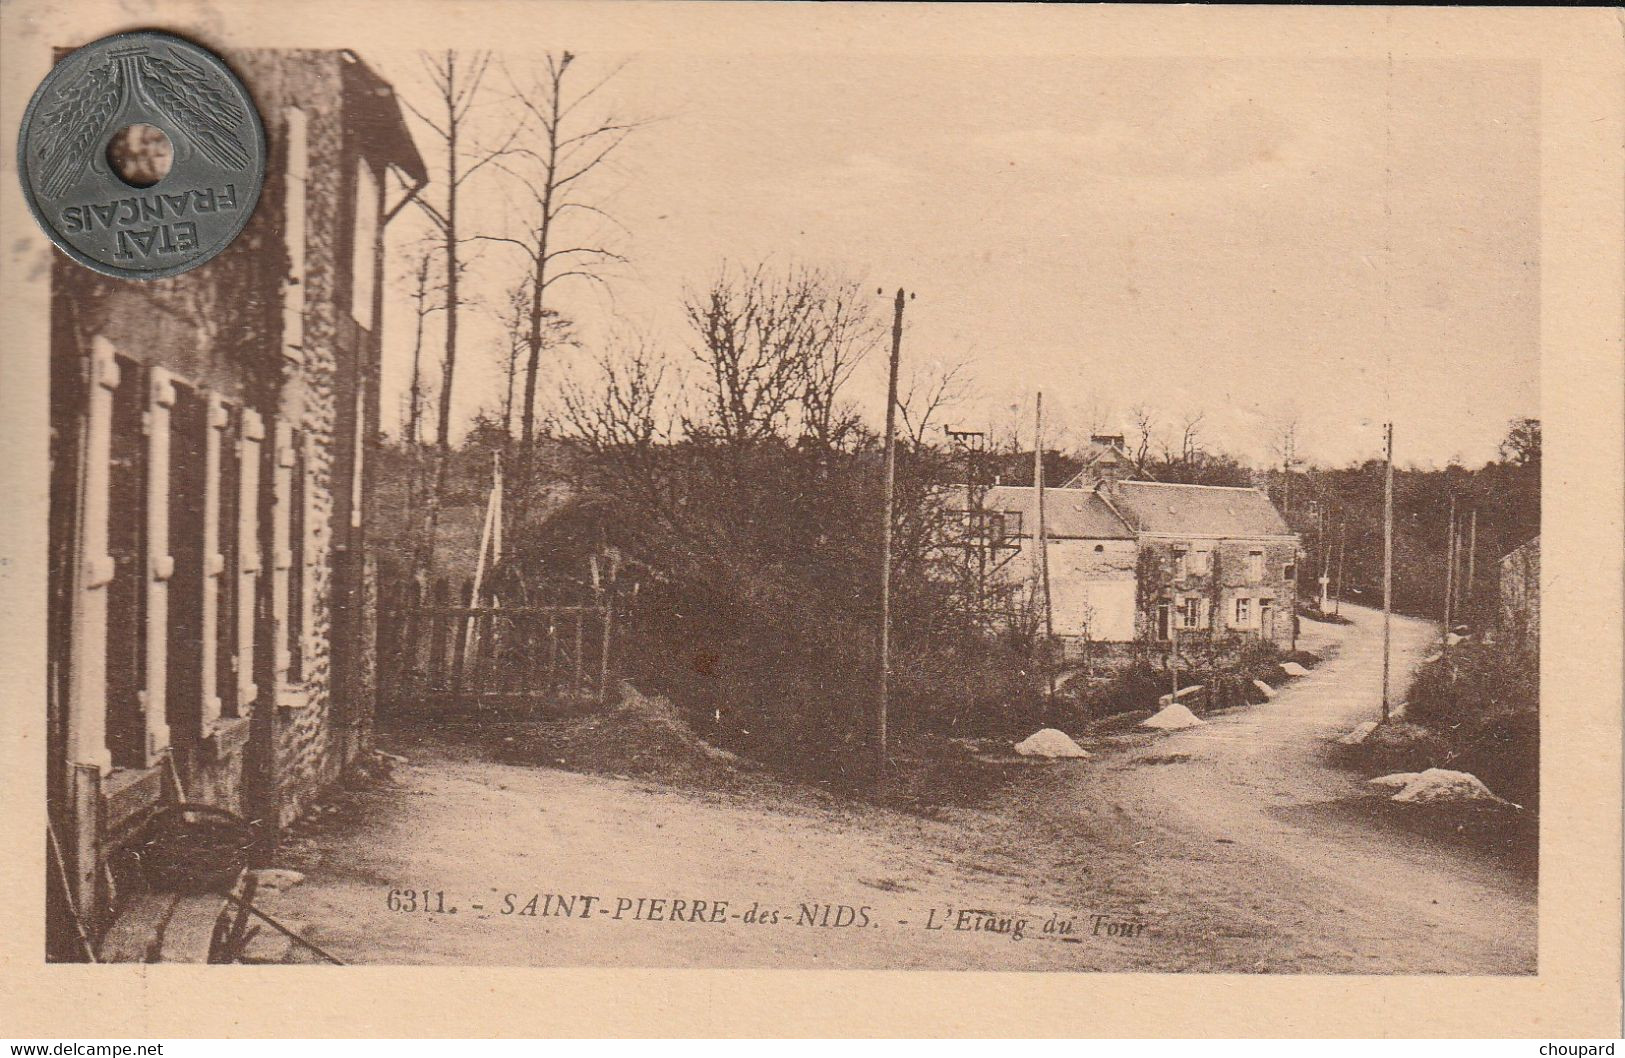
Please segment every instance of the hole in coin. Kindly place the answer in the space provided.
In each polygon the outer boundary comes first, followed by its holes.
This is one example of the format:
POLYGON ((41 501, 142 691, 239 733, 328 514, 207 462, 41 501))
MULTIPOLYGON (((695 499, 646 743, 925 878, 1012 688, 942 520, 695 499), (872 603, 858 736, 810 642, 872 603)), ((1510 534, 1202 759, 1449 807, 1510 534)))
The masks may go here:
POLYGON ((134 123, 116 132, 107 146, 106 156, 111 170, 127 185, 137 188, 147 188, 155 185, 169 173, 173 159, 173 146, 163 130, 149 124, 134 123))

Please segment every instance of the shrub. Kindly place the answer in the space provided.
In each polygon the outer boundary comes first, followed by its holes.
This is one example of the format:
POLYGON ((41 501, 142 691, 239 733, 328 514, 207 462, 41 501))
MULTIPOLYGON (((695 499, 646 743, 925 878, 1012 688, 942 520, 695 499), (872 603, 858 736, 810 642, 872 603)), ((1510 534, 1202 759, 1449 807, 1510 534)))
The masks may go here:
POLYGON ((1407 706, 1407 719, 1428 729, 1434 739, 1429 765, 1473 772, 1500 796, 1529 807, 1539 803, 1539 656, 1485 644, 1463 643, 1451 649, 1448 656, 1423 666, 1412 681, 1407 706))

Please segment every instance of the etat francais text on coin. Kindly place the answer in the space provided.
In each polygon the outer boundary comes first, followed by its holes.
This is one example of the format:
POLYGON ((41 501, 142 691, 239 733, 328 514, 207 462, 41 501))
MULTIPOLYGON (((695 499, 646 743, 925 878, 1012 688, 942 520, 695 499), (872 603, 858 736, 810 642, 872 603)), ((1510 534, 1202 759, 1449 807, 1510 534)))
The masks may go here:
POLYGON ((19 165, 24 193, 33 214, 59 248, 86 267, 120 278, 163 278, 197 267, 225 249, 245 225, 264 183, 264 131, 248 91, 216 56, 186 41, 155 31, 111 36, 82 47, 62 60, 40 85, 25 114, 19 138, 19 165))

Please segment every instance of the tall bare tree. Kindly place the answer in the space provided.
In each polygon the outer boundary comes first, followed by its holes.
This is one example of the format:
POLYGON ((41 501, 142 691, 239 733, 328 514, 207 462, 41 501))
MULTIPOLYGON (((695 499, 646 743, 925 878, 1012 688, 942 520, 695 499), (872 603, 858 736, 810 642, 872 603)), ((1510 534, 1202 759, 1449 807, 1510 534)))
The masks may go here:
POLYGON ((501 165, 530 199, 527 220, 521 232, 478 236, 488 241, 514 245, 526 255, 528 296, 525 306, 527 327, 516 505, 522 509, 527 492, 531 449, 535 434, 537 379, 551 319, 547 296, 554 285, 572 278, 603 284, 603 266, 626 260, 595 237, 577 237, 563 231, 566 216, 577 213, 594 216, 612 226, 619 226, 610 213, 587 196, 591 179, 642 122, 620 119, 611 112, 592 118, 585 109, 622 68, 617 66, 599 80, 577 87, 573 78, 578 56, 566 51, 550 55, 525 84, 510 75, 514 98, 536 134, 511 152, 515 156, 501 165))
POLYGON ((1276 414, 1271 425, 1270 446, 1272 452, 1280 461, 1282 477, 1282 508, 1289 515, 1292 509, 1293 475, 1301 461, 1298 454, 1301 441, 1301 416, 1295 403, 1289 403, 1281 408, 1276 414))
POLYGON ((458 319, 461 300, 459 289, 464 263, 460 258, 463 240, 459 227, 459 199, 462 186, 479 171, 508 152, 524 127, 516 123, 496 145, 475 145, 466 127, 471 113, 482 97, 482 86, 492 61, 489 52, 477 52, 465 57, 450 48, 442 53, 419 53, 433 102, 421 108, 403 96, 400 101, 437 137, 442 148, 444 177, 431 185, 439 188, 439 204, 420 194, 414 200, 433 225, 443 256, 444 310, 446 314, 436 442, 436 463, 424 543, 424 564, 432 564, 434 537, 449 455, 451 409, 457 363, 458 319))
POLYGON ((411 374, 405 420, 404 438, 407 445, 415 448, 421 441, 422 414, 424 409, 425 385, 421 364, 426 320, 432 313, 445 310, 444 286, 435 275, 434 258, 437 250, 434 246, 426 245, 414 251, 411 264, 411 281, 413 285, 409 296, 414 304, 415 328, 411 374))

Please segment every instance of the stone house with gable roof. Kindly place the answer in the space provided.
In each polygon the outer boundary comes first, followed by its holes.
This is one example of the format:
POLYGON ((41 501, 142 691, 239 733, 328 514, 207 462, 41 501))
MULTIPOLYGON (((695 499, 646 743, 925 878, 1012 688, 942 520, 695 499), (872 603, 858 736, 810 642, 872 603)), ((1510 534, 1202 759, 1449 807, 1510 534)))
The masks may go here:
MULTIPOLYGON (((1059 638, 1100 643, 1171 642, 1174 638, 1236 636, 1266 640, 1287 651, 1295 647, 1299 540, 1262 489, 1123 480, 1121 474, 1133 472, 1132 461, 1111 457, 1111 445, 1108 452, 1063 487, 1044 489, 1052 627, 1059 638)), ((1039 550, 1034 544, 1038 518, 1037 490, 1030 486, 994 485, 977 496, 963 488, 952 490, 950 502, 960 508, 980 507, 974 522, 1000 526, 998 577, 1005 583, 1034 583, 1039 550)))

